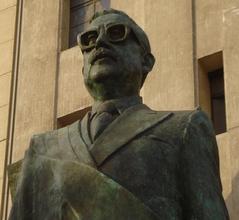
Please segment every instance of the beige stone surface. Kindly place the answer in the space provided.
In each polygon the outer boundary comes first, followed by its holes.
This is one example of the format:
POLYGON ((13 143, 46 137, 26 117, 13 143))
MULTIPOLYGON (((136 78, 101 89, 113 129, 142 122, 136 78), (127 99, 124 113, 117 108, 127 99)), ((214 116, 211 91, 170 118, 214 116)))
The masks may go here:
POLYGON ((231 220, 237 220, 239 215, 239 205, 238 207, 239 201, 239 155, 239 127, 228 130, 230 131, 229 132, 230 143, 231 155, 231 161, 230 159, 231 165, 231 170, 230 168, 232 179, 232 191, 230 195, 230 199, 232 200, 232 204, 230 208, 231 212, 231 220))
POLYGON ((145 1, 147 4, 148 0, 141 0, 133 1, 131 0, 130 2, 125 0, 120 0, 122 1, 116 0, 111 0, 110 5, 110 7, 115 9, 124 11, 125 12, 136 21, 137 24, 144 28, 145 20, 145 1))
POLYGON ((58 45, 59 1, 46 1, 32 0, 30 1, 24 1, 23 9, 24 7, 23 19, 21 49, 20 63, 18 79, 18 83, 15 126, 13 149, 13 161, 19 160, 23 157, 25 150, 28 146, 30 138, 33 134, 53 129, 55 118, 55 85, 56 81, 58 45))
POLYGON ((1 107, 8 104, 9 102, 10 94, 11 78, 11 72, 8 73, 3 75, 0 75, 0 107, 1 107))
POLYGON ((200 58, 207 55, 212 54, 220 50, 222 50, 223 46, 223 16, 222 18, 223 12, 223 0, 197 0, 196 3, 196 21, 197 43, 197 57, 200 58))
POLYGON ((16 6, 14 6, 9 8, 8 8, 5 10, 0 11, 0 43, 6 42, 6 41, 14 39, 15 24, 16 10, 16 6))
POLYGON ((0 44, 0 75, 4 74, 5 73, 10 72, 12 70, 13 56, 13 47, 14 41, 12 40, 0 44))
POLYGON ((164 110, 169 109, 173 110, 186 109, 192 109, 194 106, 194 83, 193 70, 192 47, 192 24, 191 1, 184 0, 180 1, 168 1, 166 2, 162 0, 154 1, 156 0, 150 0, 145 3, 145 28, 146 32, 149 36, 153 53, 156 59, 156 63, 153 70, 149 75, 144 87, 143 94, 146 103, 154 109, 164 110))
POLYGON ((5 155, 6 145, 6 141, 0 141, 0 178, 3 178, 4 165, 5 161, 5 155))
MULTIPOLYGON (((2 190, 3 178, 0 178, 0 195, 2 195, 2 190)), ((0 202, 0 206, 1 208, 2 201, 1 199, 0 202)))
POLYGON ((78 46, 69 49, 61 52, 60 61, 59 73, 58 96, 58 107, 57 116, 58 118, 73 112, 91 105, 91 99, 84 85, 82 73, 83 63, 83 58, 80 50, 78 46))
POLYGON ((223 12, 224 14, 228 12, 229 11, 234 10, 232 9, 237 9, 239 6, 239 1, 237 0, 229 0, 231 1, 227 0, 223 0, 223 12))
POLYGON ((8 119, 8 115, 9 105, 5 105, 7 106, 0 107, 0 141, 1 141, 7 138, 7 133, 8 119))
MULTIPOLYGON (((2 196, 3 179, 4 169, 5 157, 5 153, 6 141, 0 141, 0 196, 2 196)), ((0 198, 0 206, 2 201, 0 198)))
POLYGON ((17 1, 18 0, 0 0, 0 11, 8 8, 12 6, 16 5, 17 1))
POLYGON ((239 7, 227 11, 227 13, 224 13, 224 34, 225 32, 224 41, 224 61, 225 89, 226 101, 227 123, 227 129, 233 128, 239 126, 239 119, 238 115, 239 103, 239 91, 238 87, 239 77, 239 48, 238 33, 239 33, 238 29, 239 19, 239 7))
POLYGON ((227 199, 229 198, 232 191, 232 176, 230 170, 231 172, 231 157, 230 142, 230 138, 229 133, 222 133, 224 134, 217 135, 217 140, 219 152, 220 164, 220 171, 223 189, 223 195, 225 199, 228 204, 228 206, 230 205, 230 201, 227 199))
POLYGON ((69 45, 69 34, 70 16, 70 0, 61 0, 61 10, 60 19, 61 21, 60 26, 60 42, 61 50, 65 50, 68 49, 69 45))

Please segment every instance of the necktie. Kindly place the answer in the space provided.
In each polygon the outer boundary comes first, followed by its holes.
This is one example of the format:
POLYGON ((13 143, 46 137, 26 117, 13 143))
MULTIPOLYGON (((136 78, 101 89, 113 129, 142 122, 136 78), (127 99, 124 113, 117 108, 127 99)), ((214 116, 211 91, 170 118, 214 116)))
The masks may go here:
POLYGON ((92 117, 90 125, 90 130, 91 136, 93 140, 96 140, 97 138, 110 123, 116 118, 119 114, 116 108, 113 103, 103 103, 98 107, 97 111, 92 117))

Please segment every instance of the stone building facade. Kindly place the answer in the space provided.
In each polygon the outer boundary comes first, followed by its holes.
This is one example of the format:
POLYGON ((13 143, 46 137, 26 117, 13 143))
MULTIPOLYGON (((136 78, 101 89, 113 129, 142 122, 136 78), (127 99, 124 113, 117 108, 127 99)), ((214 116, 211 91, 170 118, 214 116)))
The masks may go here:
POLYGON ((30 137, 34 134, 64 126, 82 117, 89 108, 92 102, 84 87, 82 79, 82 57, 79 47, 75 46, 74 35, 77 31, 84 29, 90 16, 98 9, 110 7, 124 11, 134 18, 149 36, 153 52, 156 58, 156 65, 148 77, 141 93, 145 103, 157 110, 185 110, 192 109, 200 105, 213 121, 216 130, 220 156, 220 166, 224 197, 232 220, 237 220, 239 215, 239 119, 238 115, 239 105, 239 43, 238 39, 239 29, 239 0, 129 0, 94 0, 0 0, 0 196, 0 220, 6 220, 11 204, 7 176, 7 166, 22 159, 29 143, 30 137))

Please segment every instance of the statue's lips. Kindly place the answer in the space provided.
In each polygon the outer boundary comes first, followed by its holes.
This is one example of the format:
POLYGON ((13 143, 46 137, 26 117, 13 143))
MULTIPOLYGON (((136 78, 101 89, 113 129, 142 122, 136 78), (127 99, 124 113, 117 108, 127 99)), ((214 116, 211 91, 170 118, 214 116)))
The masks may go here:
POLYGON ((116 61, 116 57, 113 53, 108 51, 100 50, 101 51, 96 51, 93 55, 90 63, 93 64, 97 61, 100 60, 108 59, 116 61))

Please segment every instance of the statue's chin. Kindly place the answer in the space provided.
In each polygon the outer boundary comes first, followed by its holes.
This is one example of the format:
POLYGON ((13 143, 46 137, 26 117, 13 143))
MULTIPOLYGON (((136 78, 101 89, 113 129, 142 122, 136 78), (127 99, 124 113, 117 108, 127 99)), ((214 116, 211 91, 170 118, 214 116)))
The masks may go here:
POLYGON ((116 78, 116 74, 114 70, 113 72, 111 68, 99 68, 101 69, 97 69, 97 71, 92 72, 91 75, 91 80, 95 82, 99 82, 104 81, 108 79, 112 79, 113 78, 114 80, 114 75, 116 78))

